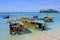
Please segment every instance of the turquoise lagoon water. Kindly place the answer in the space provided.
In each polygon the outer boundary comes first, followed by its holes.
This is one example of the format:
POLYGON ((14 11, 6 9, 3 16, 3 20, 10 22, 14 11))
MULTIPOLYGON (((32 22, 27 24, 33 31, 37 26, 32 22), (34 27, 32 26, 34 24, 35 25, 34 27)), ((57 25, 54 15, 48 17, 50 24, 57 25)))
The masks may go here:
MULTIPOLYGON (((3 16, 7 13, 0 13, 0 40, 8 40, 6 39, 10 36, 9 31, 9 26, 10 25, 6 24, 6 21, 9 19, 3 19, 3 16)), ((39 18, 43 18, 44 17, 48 15, 44 13, 37 13, 27 12, 29 13, 25 12, 26 13, 22 12, 23 13, 17 12, 9 12, 10 16, 10 20, 11 18, 15 18, 28 17, 32 17, 37 15, 39 18)), ((53 16, 54 18, 54 22, 48 23, 46 23, 47 27, 52 29, 48 30, 49 31, 55 29, 59 29, 60 27, 60 13, 49 13, 48 16, 53 16)), ((45 23, 44 20, 43 22, 45 23)), ((40 21, 41 23, 41 20, 40 21)), ((18 36, 19 36, 19 35, 18 34, 18 36)), ((12 37, 12 36, 11 35, 11 37, 12 37)))

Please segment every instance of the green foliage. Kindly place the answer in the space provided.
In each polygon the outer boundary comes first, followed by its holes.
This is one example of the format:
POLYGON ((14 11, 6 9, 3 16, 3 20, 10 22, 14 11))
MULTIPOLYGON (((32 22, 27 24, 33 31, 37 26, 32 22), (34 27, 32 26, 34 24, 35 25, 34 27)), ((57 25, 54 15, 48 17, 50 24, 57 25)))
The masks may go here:
POLYGON ((40 13, 59 13, 59 11, 51 9, 47 10, 41 10, 40 13))

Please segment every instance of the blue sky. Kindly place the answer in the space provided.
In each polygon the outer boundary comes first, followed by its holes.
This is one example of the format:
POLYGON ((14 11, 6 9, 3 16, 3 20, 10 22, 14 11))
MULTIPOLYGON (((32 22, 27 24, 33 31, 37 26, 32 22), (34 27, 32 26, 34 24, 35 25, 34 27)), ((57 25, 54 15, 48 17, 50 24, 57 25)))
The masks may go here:
POLYGON ((60 0, 0 0, 0 12, 39 12, 39 10, 44 9, 55 9, 60 11, 60 0))

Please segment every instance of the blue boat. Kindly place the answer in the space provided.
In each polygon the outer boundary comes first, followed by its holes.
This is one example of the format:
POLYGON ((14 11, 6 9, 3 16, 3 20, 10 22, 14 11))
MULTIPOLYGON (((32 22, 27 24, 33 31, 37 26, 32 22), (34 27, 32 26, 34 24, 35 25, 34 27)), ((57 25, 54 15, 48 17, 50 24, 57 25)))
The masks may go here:
POLYGON ((9 19, 10 18, 9 14, 7 14, 3 16, 3 19, 9 19))

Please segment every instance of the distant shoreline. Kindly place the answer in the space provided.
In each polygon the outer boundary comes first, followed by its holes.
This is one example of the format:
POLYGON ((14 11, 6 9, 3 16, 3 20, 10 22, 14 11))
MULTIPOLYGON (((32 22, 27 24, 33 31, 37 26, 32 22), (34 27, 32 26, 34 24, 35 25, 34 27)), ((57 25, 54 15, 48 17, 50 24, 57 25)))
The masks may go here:
POLYGON ((50 9, 47 10, 43 9, 42 11, 41 9, 39 13, 59 13, 59 11, 58 10, 50 9))
MULTIPOLYGON (((1 13, 50 13, 48 12, 0 12, 1 13)), ((57 13, 56 11, 55 13, 57 13)), ((52 13, 53 13, 53 12, 52 11, 52 13)), ((59 11, 59 13, 60 13, 60 12, 59 11)))

